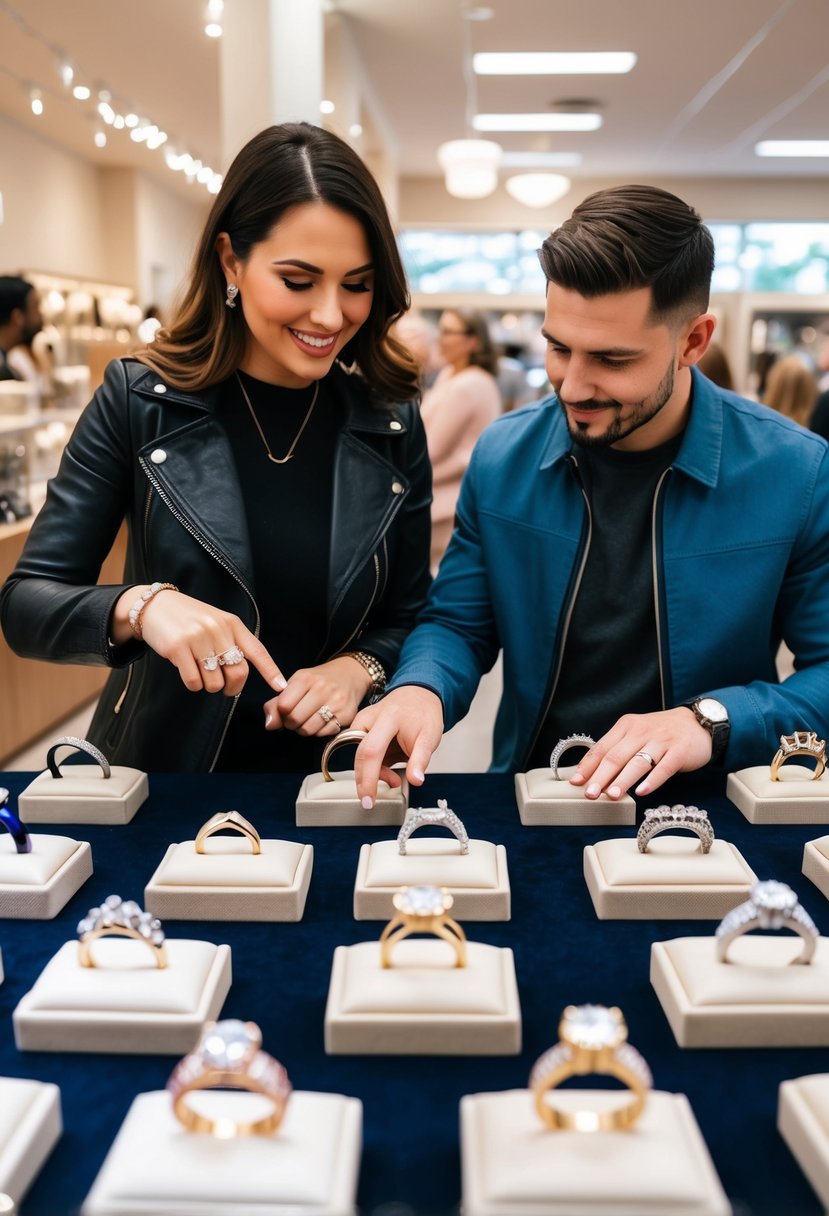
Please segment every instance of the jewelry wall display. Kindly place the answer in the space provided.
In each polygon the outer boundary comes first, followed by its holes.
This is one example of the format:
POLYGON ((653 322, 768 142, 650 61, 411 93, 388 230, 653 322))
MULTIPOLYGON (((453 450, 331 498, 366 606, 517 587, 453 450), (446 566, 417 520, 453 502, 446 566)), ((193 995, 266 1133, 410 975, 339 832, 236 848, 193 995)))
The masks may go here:
POLYGON ((15 919, 52 919, 92 874, 92 853, 88 843, 65 837, 42 834, 31 837, 19 816, 8 806, 9 790, 0 787, 0 833, 5 829, 6 835, 0 835, 0 917, 15 919))
POLYGON ((450 913, 454 902, 450 891, 429 885, 402 888, 394 897, 394 915, 382 931, 379 943, 370 941, 335 949, 325 1020, 325 1051, 334 1054, 516 1054, 521 1049, 521 1016, 512 950, 466 940, 466 934, 450 913), (430 940, 407 940, 415 935, 428 935, 430 940))
POLYGON ((62 1134, 62 1124, 60 1092, 56 1085, 35 1080, 0 1077, 0 1194, 8 1197, 16 1211, 62 1134))
POLYGON ((728 842, 717 840, 707 812, 697 806, 665 805, 647 809, 635 838, 602 840, 585 847, 583 857, 585 878, 598 919, 714 919, 723 915, 746 898, 756 877, 737 848, 728 842), (691 832, 688 838, 678 832, 691 832))
POLYGON ((731 1210, 685 1095, 652 1091, 651 1069, 638 1051, 627 1042, 627 1026, 620 1008, 588 1005, 566 1007, 559 1024, 559 1041, 540 1056, 531 1070, 528 1089, 470 1095, 461 1101, 463 1210, 467 1216, 517 1216, 542 1210, 552 1216, 570 1216, 581 1211, 687 1211, 699 1216, 726 1216, 731 1210), (592 1074, 610 1075, 623 1083, 624 1090, 558 1089, 565 1080, 592 1074), (636 1135, 626 1134, 635 1125, 636 1135))
POLYGON ((155 915, 168 919, 277 921, 298 922, 303 915, 313 867, 313 847, 295 842, 261 838, 253 824, 236 810, 216 813, 201 826, 194 840, 171 844, 144 890, 145 904, 155 915), (218 834, 231 831, 230 837, 218 834))
POLYGON ((46 965, 30 991, 22 997, 13 1013, 15 1041, 20 1050, 177 1054, 194 1041, 205 1022, 216 1017, 230 988, 230 947, 199 941, 166 938, 161 922, 134 902, 112 894, 99 906, 91 908, 78 925, 78 942, 66 942, 46 965))
POLYGON ((773 879, 754 883, 749 899, 726 914, 712 938, 685 938, 653 943, 651 959, 651 981, 680 1047, 829 1046, 829 946, 789 885, 773 879), (753 929, 793 931, 796 936, 748 937, 753 929))
POLYGON ((63 736, 55 741, 47 752, 47 769, 38 775, 20 794, 19 807, 26 820, 33 823, 61 823, 124 824, 129 822, 148 796, 148 782, 146 772, 126 766, 110 766, 102 751, 86 740, 73 736, 63 736), (72 764, 61 770, 56 759, 58 749, 69 747, 85 752, 95 761, 94 765, 72 764))
POLYGON ((320 773, 311 774, 304 779, 296 803, 296 825, 304 827, 321 826, 398 826, 402 824, 408 804, 408 784, 405 774, 401 773, 401 787, 393 789, 384 780, 379 782, 374 806, 369 809, 363 807, 357 795, 354 770, 331 772, 328 763, 336 750, 345 745, 358 745, 367 732, 347 729, 332 737, 323 751, 320 773))
POLYGON ((826 743, 814 731, 796 730, 792 734, 780 736, 780 745, 769 765, 746 768, 728 775, 726 795, 751 823, 829 823, 829 776, 825 776, 826 762, 826 743), (808 763, 795 763, 798 759, 808 763))
POLYGON ((538 768, 515 774, 515 793, 521 821, 523 825, 577 826, 621 826, 635 824, 636 803, 629 794, 624 794, 618 799, 612 800, 602 793, 598 799, 586 799, 585 787, 570 784, 569 778, 575 770, 575 766, 561 767, 562 757, 577 747, 586 750, 596 744, 588 734, 576 733, 559 740, 551 754, 549 768, 538 768))
POLYGON ((778 1130, 822 1203, 824 1209, 829 1210, 829 1075, 822 1073, 784 1080, 779 1087, 777 1122, 778 1130))
POLYGON ((396 839, 365 844, 361 848, 354 891, 353 909, 355 920, 386 919, 393 913, 393 899, 401 887, 428 884, 448 889, 453 897, 456 914, 470 920, 509 920, 511 896, 505 847, 487 841, 470 839, 461 818, 449 807, 446 799, 438 799, 437 807, 409 808, 396 839), (422 835, 422 829, 447 828, 451 836, 422 835))

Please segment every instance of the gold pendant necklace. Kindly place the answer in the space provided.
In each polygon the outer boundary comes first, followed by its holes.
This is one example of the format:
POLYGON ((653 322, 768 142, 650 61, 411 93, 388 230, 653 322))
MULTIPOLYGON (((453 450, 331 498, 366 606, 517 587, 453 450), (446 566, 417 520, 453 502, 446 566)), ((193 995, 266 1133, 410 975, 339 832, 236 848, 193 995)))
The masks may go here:
POLYGON ((241 378, 237 372, 236 377, 240 386, 243 396, 264 446, 269 460, 278 465, 285 465, 292 457, 299 441, 309 421, 317 400, 319 389, 320 381, 316 382, 309 407, 297 434, 285 456, 280 458, 273 455, 241 378))

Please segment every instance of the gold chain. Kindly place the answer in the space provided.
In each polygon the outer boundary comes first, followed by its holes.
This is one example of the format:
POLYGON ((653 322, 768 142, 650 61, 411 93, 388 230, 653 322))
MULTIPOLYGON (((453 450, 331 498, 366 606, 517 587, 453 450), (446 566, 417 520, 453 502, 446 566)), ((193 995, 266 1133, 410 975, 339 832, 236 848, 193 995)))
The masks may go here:
POLYGON ((308 410, 298 432, 285 456, 280 459, 273 455, 242 380, 237 371, 236 376, 249 411, 264 445, 269 460, 278 465, 282 465, 288 462, 292 457, 299 441, 309 421, 317 400, 319 389, 320 381, 316 382, 308 410))

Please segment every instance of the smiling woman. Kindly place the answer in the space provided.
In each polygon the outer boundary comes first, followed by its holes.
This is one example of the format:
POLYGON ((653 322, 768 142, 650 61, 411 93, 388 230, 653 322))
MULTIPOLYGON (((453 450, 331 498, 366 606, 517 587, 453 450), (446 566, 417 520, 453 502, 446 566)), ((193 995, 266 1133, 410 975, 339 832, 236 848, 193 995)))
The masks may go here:
POLYGON ((2 591, 0 617, 9 645, 28 658, 110 665, 113 669, 88 735, 113 762, 153 770, 307 770, 317 765, 326 739, 351 722, 360 704, 382 688, 428 588, 430 469, 416 398, 416 367, 388 329, 407 307, 408 295, 391 225, 377 185, 355 152, 336 136, 307 124, 286 124, 265 129, 241 150, 225 178, 202 234, 178 313, 143 353, 116 362, 79 423, 17 568, 2 591), (99 566, 125 517, 130 534, 124 584, 97 588, 99 566))

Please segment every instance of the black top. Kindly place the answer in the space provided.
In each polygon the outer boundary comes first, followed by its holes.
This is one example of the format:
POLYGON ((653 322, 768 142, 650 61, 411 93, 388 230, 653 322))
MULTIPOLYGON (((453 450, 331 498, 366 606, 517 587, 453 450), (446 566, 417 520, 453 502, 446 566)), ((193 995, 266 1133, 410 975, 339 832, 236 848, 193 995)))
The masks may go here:
MULTIPOLYGON (((222 392, 219 417, 231 444, 243 496, 254 571, 254 594, 261 615, 260 638, 287 680, 297 669, 320 662, 327 629, 327 597, 335 443, 342 422, 340 406, 321 380, 316 405, 289 461, 281 465, 271 462, 235 375, 222 392)), ((289 730, 265 732, 263 704, 276 695, 251 664, 249 677, 235 708, 216 767, 225 771, 314 771, 324 745, 289 730)), ((297 390, 276 387, 239 372, 272 455, 281 459, 288 453, 307 413, 315 386, 297 390)))
POLYGON ((654 497, 659 479, 675 458, 681 443, 682 435, 646 452, 631 452, 608 448, 584 448, 576 452, 581 478, 591 506, 592 534, 568 632, 561 669, 552 704, 532 752, 528 767, 545 767, 557 741, 573 733, 587 733, 596 741, 625 713, 653 712, 662 708, 654 600, 652 532, 654 497))

